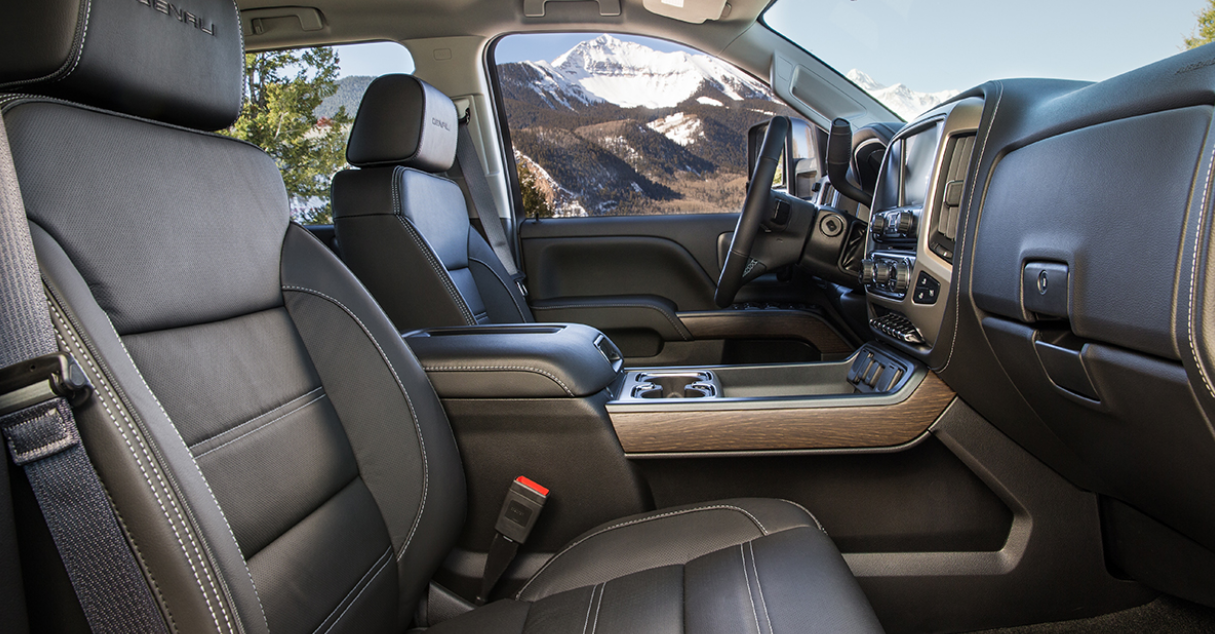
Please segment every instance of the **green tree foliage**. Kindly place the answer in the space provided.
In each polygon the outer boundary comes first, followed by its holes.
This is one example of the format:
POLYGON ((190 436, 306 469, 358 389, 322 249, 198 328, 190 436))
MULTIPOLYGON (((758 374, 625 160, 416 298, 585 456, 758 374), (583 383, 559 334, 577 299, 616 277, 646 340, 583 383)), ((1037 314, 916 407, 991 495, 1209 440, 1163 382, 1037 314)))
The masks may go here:
POLYGON ((1206 7, 1201 11, 1196 14, 1198 22, 1191 36, 1185 38, 1185 48, 1192 49, 1206 44, 1215 41, 1215 0, 1207 0, 1206 7))
POLYGON ((338 54, 331 46, 305 49, 246 54, 243 113, 236 123, 224 133, 259 146, 275 159, 281 171, 297 220, 305 224, 331 224, 330 184, 333 174, 345 166, 344 150, 351 117, 343 106, 329 117, 318 117, 315 113, 323 101, 338 90, 338 54))
POLYGON ((535 176, 527 166, 520 161, 517 165, 525 217, 532 218, 548 218, 553 217, 554 213, 548 201, 537 185, 535 176))

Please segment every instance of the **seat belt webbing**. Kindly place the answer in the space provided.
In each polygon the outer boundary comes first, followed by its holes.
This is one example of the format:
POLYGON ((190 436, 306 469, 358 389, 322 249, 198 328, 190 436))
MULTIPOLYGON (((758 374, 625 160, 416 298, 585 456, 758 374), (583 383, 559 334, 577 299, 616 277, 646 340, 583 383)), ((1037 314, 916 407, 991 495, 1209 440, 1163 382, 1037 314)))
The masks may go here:
POLYGON ((0 395, 0 427, 11 457, 24 470, 93 633, 167 632, 165 621, 119 527, 106 494, 80 440, 68 397, 87 388, 87 380, 73 360, 59 353, 3 122, 0 118, 0 288, 0 369, 0 384, 7 387, 0 395))
POLYGON ((518 282, 522 279, 511 252, 492 194, 489 189, 488 181, 481 164, 468 129, 467 115, 458 126, 457 163, 467 185, 472 201, 471 211, 479 221, 486 239, 509 275, 518 282))

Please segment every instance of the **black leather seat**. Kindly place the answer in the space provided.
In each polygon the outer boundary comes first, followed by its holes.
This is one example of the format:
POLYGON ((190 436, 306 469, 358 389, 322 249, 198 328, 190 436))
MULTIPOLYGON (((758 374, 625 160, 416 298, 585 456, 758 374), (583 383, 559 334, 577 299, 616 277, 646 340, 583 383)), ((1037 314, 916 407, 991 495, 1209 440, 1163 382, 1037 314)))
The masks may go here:
MULTIPOLYGON (((138 0, 80 0, 25 4, 0 19, 27 21, 9 29, 37 39, 0 41, 0 90, 21 90, 0 100, 59 345, 78 359, 97 391, 76 413, 82 437, 170 632, 403 632, 432 576, 456 539, 465 515, 465 483, 460 457, 439 400, 390 320, 342 263, 305 229, 289 222, 288 200, 274 161, 256 147, 205 131, 227 127, 240 111, 242 59, 238 14, 230 0, 193 0, 187 16, 138 0)), ((493 603, 433 628, 435 632, 666 631, 710 632, 880 631, 875 617, 839 554, 807 511, 773 500, 736 500, 633 517, 590 532, 550 561, 515 598, 493 603)), ((83 623, 36 509, 19 508, 26 588, 36 626, 53 631, 81 631, 83 623)))
POLYGON ((413 76, 396 74, 378 78, 370 84, 360 105, 347 148, 347 162, 362 169, 338 172, 332 183, 334 222, 344 261, 362 281, 402 332, 426 327, 529 322, 534 320, 524 297, 484 238, 470 224, 464 196, 458 185, 441 175, 451 168, 456 157, 458 116, 453 102, 438 90, 413 76))

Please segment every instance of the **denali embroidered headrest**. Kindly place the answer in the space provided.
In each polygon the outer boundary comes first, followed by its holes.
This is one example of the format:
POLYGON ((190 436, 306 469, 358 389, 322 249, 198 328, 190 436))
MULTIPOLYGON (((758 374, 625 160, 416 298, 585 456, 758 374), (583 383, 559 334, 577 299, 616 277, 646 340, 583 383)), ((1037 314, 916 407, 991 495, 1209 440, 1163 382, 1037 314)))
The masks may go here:
POLYGON ((451 99, 434 87, 415 77, 403 74, 380 76, 369 85, 362 99, 348 143, 346 154, 349 164, 362 167, 401 165, 429 172, 442 172, 450 168, 454 162, 457 144, 459 116, 451 99))
POLYGON ((214 130, 229 126, 240 113, 244 59, 238 10, 232 0, 39 0, 10 3, 0 24, 0 92, 44 94, 92 106, 197 129, 214 130))

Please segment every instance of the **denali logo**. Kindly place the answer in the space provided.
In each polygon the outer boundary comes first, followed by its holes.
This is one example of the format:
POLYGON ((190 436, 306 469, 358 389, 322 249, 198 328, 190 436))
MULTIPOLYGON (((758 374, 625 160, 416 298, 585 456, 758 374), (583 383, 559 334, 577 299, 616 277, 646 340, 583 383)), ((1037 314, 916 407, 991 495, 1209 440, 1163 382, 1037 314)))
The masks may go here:
POLYGON ((181 22, 198 29, 204 33, 214 36, 214 22, 204 23, 203 19, 165 0, 136 0, 137 2, 162 13, 169 15, 181 22))
POLYGON ((432 118, 432 124, 442 128, 442 129, 450 131, 449 124, 437 118, 432 118))

